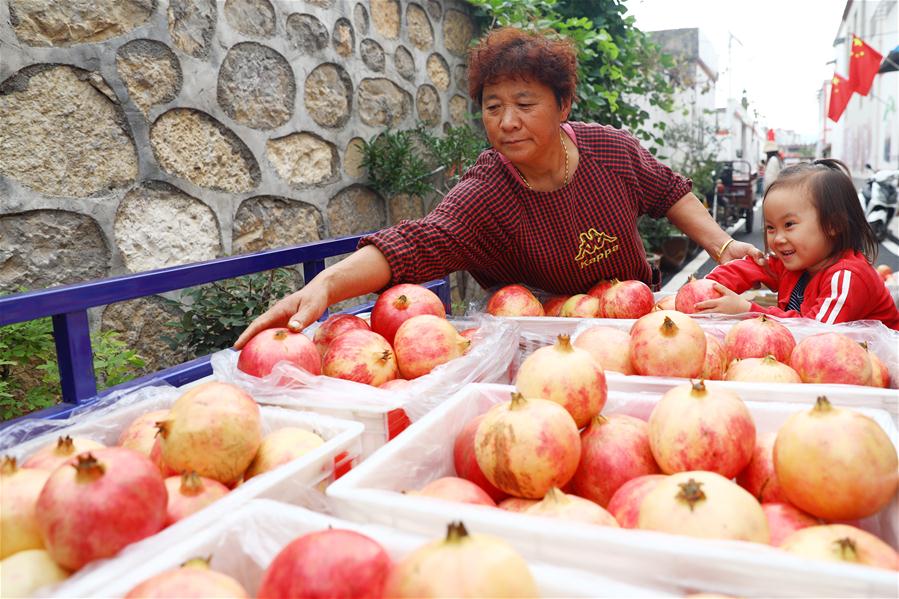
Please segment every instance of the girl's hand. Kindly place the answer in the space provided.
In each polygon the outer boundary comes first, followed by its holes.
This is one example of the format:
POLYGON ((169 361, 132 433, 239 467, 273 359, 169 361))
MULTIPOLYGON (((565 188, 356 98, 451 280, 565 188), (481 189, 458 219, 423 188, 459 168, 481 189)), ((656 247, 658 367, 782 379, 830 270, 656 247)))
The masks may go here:
POLYGON ((694 307, 698 313, 712 313, 739 314, 751 311, 751 303, 729 289, 719 283, 715 283, 714 288, 723 295, 722 297, 703 301, 696 303, 694 307))
POLYGON ((719 263, 723 264, 732 260, 740 259, 748 255, 761 267, 768 265, 764 253, 751 244, 735 240, 729 243, 725 250, 719 258, 719 263))

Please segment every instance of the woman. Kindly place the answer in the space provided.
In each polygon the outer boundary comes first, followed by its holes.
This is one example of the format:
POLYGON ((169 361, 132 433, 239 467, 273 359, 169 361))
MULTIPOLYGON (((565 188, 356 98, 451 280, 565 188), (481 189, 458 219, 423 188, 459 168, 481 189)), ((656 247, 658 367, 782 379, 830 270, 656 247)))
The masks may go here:
POLYGON ((715 223, 699 200, 690 192, 691 182, 657 161, 629 133, 605 126, 568 122, 577 82, 576 54, 571 42, 507 28, 491 31, 469 54, 469 94, 482 108, 484 126, 491 146, 431 213, 418 221, 405 221, 362 239, 358 252, 319 274, 306 287, 284 298, 252 323, 236 342, 237 349, 262 329, 281 325, 299 331, 319 317, 333 303, 402 282, 422 282, 467 269, 482 286, 522 283, 556 294, 583 293, 602 278, 637 279, 649 283, 651 275, 636 224, 639 215, 664 216, 721 262, 749 255, 763 263, 762 253, 749 244, 735 241, 715 223))

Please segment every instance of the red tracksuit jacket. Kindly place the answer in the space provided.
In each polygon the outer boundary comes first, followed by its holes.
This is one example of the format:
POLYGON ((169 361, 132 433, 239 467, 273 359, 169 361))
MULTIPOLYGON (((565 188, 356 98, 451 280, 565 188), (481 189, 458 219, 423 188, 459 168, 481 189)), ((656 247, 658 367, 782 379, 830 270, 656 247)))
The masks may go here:
POLYGON ((803 271, 790 271, 785 269, 782 262, 776 257, 769 257, 768 262, 770 273, 747 257, 718 266, 706 278, 714 280, 737 293, 742 293, 760 283, 778 294, 778 306, 767 308, 752 303, 751 310, 781 317, 800 317, 812 318, 827 324, 859 320, 878 320, 891 329, 899 330, 899 311, 879 275, 862 254, 853 250, 846 250, 836 263, 812 275, 807 284, 799 312, 786 309, 791 294, 803 271))

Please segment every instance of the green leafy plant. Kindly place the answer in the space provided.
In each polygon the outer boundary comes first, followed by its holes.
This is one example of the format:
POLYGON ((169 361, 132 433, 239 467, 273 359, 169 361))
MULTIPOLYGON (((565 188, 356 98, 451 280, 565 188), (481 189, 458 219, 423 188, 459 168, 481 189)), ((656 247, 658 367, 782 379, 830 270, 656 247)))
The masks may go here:
POLYGON ((578 49, 579 79, 576 103, 572 112, 572 119, 628 128, 639 138, 648 141, 658 142, 666 126, 665 121, 649 122, 649 113, 643 108, 646 102, 670 113, 674 108, 673 90, 668 71, 674 64, 672 57, 662 52, 647 34, 638 29, 632 16, 625 16, 626 8, 622 0, 468 0, 478 11, 481 27, 512 26, 534 31, 551 32, 571 39, 578 49))
POLYGON ((184 351, 195 357, 230 347, 248 324, 267 309, 271 303, 290 293, 294 287, 294 274, 288 269, 276 269, 269 271, 218 281, 186 290, 176 304, 182 313, 181 320, 165 324, 174 330, 174 334, 163 338, 172 348, 184 351))
POLYGON ((714 190, 717 167, 716 159, 720 145, 713 126, 701 115, 696 121, 687 121, 669 126, 663 135, 663 142, 671 155, 669 162, 672 169, 693 181, 693 193, 701 199, 706 199, 714 190))
MULTIPOLYGON (((61 401, 60 380, 50 317, 0 327, 0 418, 5 420, 57 404, 61 401)), ((99 390, 123 383, 134 378, 145 364, 145 360, 118 338, 118 333, 113 330, 92 334, 91 339, 94 361, 94 372, 99 390)))
POLYGON ((423 139, 431 154, 432 160, 441 169, 442 189, 437 189, 443 194, 459 181, 464 173, 475 163, 478 157, 488 146, 486 138, 481 131, 467 125, 461 125, 448 128, 442 136, 436 136, 425 130, 423 139))
POLYGON ((660 253, 665 240, 679 231, 669 222, 668 218, 653 218, 647 215, 641 215, 637 221, 638 229, 644 248, 647 253, 660 253))
POLYGON ((395 131, 387 130, 378 134, 368 142, 363 141, 363 151, 362 166, 368 169, 369 187, 386 197, 402 194, 422 196, 432 188, 427 179, 432 174, 432 170, 422 156, 421 129, 395 131))

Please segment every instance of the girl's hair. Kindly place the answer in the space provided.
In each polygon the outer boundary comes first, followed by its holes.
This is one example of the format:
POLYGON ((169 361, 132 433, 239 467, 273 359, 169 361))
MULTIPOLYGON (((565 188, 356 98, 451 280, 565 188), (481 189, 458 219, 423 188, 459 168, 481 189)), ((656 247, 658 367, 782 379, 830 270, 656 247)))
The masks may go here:
MULTIPOLYGON (((821 228, 830 241, 832 248, 829 257, 833 257, 850 248, 864 254, 869 263, 873 263, 878 253, 878 244, 871 228, 866 219, 847 166, 839 160, 827 158, 817 160, 811 163, 801 163, 784 168, 765 193, 765 198, 773 189, 783 187, 802 187, 808 191, 816 208, 821 228)), ((767 250, 767 237, 765 243, 767 250)))
POLYGON ((567 38, 524 31, 513 27, 503 27, 489 32, 469 52, 468 80, 469 94, 472 100, 481 105, 484 86, 507 78, 533 80, 545 84, 553 90, 559 107, 566 100, 574 101, 578 78, 576 49, 573 42, 567 38))

